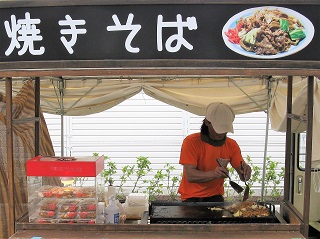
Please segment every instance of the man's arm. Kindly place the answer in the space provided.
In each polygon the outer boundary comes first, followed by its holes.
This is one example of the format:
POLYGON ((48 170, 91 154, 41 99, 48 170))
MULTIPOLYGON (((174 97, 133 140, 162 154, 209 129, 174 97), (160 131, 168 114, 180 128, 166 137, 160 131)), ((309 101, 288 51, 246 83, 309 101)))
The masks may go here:
POLYGON ((201 183, 211 181, 215 179, 222 178, 226 178, 226 173, 227 175, 228 171, 226 168, 222 167, 218 167, 215 169, 210 171, 206 171, 206 172, 198 170, 195 165, 192 165, 186 164, 182 167, 184 168, 184 172, 186 175, 187 180, 192 183, 201 183))

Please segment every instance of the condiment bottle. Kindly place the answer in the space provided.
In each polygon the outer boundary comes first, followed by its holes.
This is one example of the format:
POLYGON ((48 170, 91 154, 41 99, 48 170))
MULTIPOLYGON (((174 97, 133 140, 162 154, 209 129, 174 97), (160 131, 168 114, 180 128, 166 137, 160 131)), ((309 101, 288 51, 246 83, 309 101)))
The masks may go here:
POLYGON ((113 196, 109 198, 109 204, 105 209, 104 211, 105 221, 106 224, 119 224, 120 219, 119 214, 120 216, 120 211, 118 206, 115 205, 115 200, 114 196, 113 196))

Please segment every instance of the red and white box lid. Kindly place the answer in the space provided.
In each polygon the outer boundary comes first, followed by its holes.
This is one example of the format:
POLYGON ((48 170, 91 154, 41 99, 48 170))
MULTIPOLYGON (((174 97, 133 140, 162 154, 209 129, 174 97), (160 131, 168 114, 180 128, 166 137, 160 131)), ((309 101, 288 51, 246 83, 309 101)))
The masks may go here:
POLYGON ((27 176, 59 176, 88 177, 96 177, 104 168, 104 156, 97 156, 69 157, 47 156, 43 156, 39 155, 26 161, 26 172, 27 176))

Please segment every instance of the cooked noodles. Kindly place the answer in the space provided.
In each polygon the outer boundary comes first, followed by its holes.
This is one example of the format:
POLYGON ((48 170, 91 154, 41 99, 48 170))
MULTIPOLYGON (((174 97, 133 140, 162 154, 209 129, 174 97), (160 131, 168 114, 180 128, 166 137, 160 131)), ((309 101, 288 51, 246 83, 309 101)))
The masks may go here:
POLYGON ((270 215, 269 209, 265 206, 257 204, 256 202, 250 201, 246 200, 248 201, 236 203, 231 205, 226 208, 228 210, 236 217, 266 217, 270 215))
POLYGON ((225 33, 231 43, 238 44, 244 49, 249 52, 254 52, 259 55, 274 55, 280 52, 288 51, 291 46, 299 44, 300 41, 306 37, 304 30, 304 27, 299 20, 277 9, 270 10, 266 8, 265 9, 256 11, 253 15, 239 19, 234 29, 230 29, 225 33))

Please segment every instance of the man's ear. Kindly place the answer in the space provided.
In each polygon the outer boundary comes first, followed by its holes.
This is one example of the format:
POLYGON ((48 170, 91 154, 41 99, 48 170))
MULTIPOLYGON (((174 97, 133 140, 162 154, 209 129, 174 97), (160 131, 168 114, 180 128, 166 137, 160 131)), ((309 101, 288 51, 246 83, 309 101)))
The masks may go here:
POLYGON ((207 127, 210 126, 211 123, 206 119, 204 119, 205 124, 207 127))

